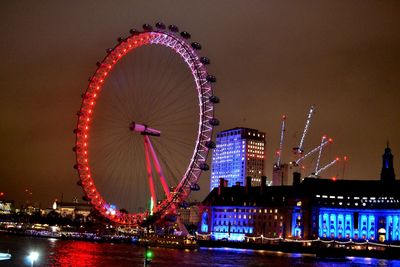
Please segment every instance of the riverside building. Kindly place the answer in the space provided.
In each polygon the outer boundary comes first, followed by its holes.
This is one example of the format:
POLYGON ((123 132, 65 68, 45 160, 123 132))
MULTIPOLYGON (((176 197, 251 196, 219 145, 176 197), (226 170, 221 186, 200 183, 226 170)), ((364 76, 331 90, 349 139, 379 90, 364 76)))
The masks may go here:
POLYGON ((222 178, 218 187, 213 189, 203 202, 203 206, 200 212, 201 216, 199 228, 199 233, 216 240, 224 239, 235 241, 243 241, 247 238, 255 237, 297 239, 368 240, 375 242, 393 242, 400 241, 400 182, 396 180, 393 165, 393 157, 388 146, 383 155, 382 171, 380 180, 337 180, 314 178, 305 178, 302 182, 299 173, 294 172, 293 185, 287 186, 266 186, 263 181, 260 186, 254 186, 249 177, 245 186, 237 184, 228 188, 222 178))

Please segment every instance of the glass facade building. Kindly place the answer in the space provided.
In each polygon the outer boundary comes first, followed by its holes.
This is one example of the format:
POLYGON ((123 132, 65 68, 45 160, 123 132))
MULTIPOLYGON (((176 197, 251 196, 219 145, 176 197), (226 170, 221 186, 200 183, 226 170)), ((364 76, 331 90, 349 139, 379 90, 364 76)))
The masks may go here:
POLYGON ((218 132, 216 140, 216 147, 213 151, 212 160, 212 169, 210 183, 210 191, 219 186, 220 177, 224 179, 228 182, 228 187, 238 184, 245 185, 246 176, 252 176, 252 185, 260 185, 262 176, 264 175, 265 145, 265 133, 260 132, 257 130, 245 128, 235 128, 226 131, 218 132))

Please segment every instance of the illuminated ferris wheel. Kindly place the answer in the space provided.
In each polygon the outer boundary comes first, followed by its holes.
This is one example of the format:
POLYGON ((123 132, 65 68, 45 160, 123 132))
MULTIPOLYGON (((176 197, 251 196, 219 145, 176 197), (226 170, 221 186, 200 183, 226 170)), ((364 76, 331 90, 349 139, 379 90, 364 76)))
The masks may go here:
POLYGON ((216 82, 216 78, 208 73, 206 67, 210 62, 208 58, 199 56, 197 52, 202 48, 198 42, 189 42, 190 34, 184 31, 180 32, 177 26, 171 25, 167 28, 163 23, 156 23, 155 28, 148 24, 143 25, 143 31, 132 29, 129 36, 125 38, 118 38, 118 43, 113 49, 107 49, 107 54, 102 61, 97 63, 97 69, 89 79, 89 85, 82 97, 75 134, 76 167, 80 179, 78 183, 83 189, 87 200, 105 217, 114 222, 129 225, 139 225, 148 219, 151 214, 158 218, 174 213, 175 209, 184 202, 191 192, 200 189, 198 183, 201 173, 210 168, 206 162, 209 149, 216 147, 212 139, 213 127, 220 123, 214 116, 214 104, 219 102, 219 98, 213 95, 212 84, 216 82))

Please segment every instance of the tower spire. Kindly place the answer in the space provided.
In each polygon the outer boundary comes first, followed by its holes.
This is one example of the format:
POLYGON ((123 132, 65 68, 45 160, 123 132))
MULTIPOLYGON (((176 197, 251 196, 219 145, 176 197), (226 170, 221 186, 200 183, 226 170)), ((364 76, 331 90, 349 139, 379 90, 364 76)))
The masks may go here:
POLYGON ((386 147, 383 155, 382 156, 382 164, 381 177, 381 181, 388 182, 395 181, 395 175, 393 165, 393 156, 391 152, 391 150, 389 146, 389 141, 387 141, 387 147, 386 147))

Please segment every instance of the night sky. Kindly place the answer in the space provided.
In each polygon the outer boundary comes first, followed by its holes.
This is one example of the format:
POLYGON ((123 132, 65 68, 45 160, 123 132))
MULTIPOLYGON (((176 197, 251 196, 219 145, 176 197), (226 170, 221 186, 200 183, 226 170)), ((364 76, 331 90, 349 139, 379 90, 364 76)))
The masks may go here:
MULTIPOLYGON (((293 160, 290 149, 298 143, 310 105, 315 104, 317 108, 304 146, 311 149, 318 144, 323 133, 335 139, 333 144, 324 153, 323 164, 337 156, 349 156, 344 179, 378 179, 380 174, 381 156, 388 140, 392 149, 396 175, 400 176, 400 18, 400 1, 158 1, 7 1, 0 8, 0 56, 2 63, 0 67, 0 138, 1 142, 0 189, 7 199, 40 201, 45 206, 63 193, 66 201, 83 194, 76 184, 77 174, 73 167, 75 157, 72 151, 75 137, 72 132, 76 123, 76 113, 80 106, 81 96, 87 85, 87 79, 96 69, 95 63, 104 57, 106 48, 113 47, 118 36, 127 36, 130 28, 140 28, 143 23, 163 22, 176 25, 192 34, 192 39, 201 43, 203 47, 200 54, 208 56, 212 63, 208 70, 218 78, 214 93, 222 99, 215 112, 221 123, 217 131, 240 126, 259 129, 267 135, 267 176, 271 176, 274 153, 279 145, 280 118, 282 114, 287 114, 287 128, 283 161, 293 160), (33 194, 28 196, 24 189, 28 189, 33 194)), ((209 175, 202 175, 202 192, 196 197, 200 200, 208 193, 209 175)), ((323 174, 328 177, 337 174, 342 178, 342 168, 339 164, 323 174)))

